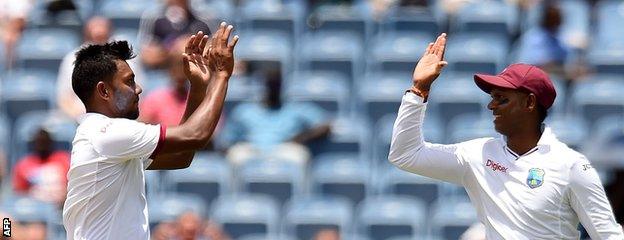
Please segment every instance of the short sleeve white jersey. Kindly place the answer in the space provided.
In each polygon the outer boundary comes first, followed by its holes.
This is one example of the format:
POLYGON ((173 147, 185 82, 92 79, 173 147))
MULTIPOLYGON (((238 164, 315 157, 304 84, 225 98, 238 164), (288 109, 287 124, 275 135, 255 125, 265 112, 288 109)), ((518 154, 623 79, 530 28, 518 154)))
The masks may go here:
POLYGON ((149 125, 128 119, 112 118, 96 113, 87 113, 78 117, 79 124, 73 143, 70 169, 67 175, 68 179, 68 191, 63 210, 63 223, 66 229, 68 239, 149 239, 148 214, 145 193, 145 185, 144 172, 151 162, 150 156, 157 151, 157 145, 164 140, 165 129, 158 125, 149 125))
POLYGON ((508 148, 504 138, 482 138, 450 145, 434 144, 423 141, 422 127, 426 106, 422 98, 408 92, 403 98, 396 121, 394 125, 389 161, 401 169, 421 175, 462 185, 466 190, 476 210, 480 220, 486 226, 486 239, 579 239, 578 223, 581 222, 593 239, 624 239, 622 228, 617 223, 597 173, 583 155, 569 148, 563 143, 559 141, 549 128, 545 127, 536 147, 520 156, 508 148))

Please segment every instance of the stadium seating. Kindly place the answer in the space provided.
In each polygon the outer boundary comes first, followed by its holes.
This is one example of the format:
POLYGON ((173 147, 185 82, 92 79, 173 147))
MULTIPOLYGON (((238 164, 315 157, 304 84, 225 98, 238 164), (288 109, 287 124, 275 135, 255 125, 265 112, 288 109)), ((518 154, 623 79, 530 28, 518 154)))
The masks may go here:
POLYGON ((237 239, 240 240, 299 240, 295 238, 290 236, 285 235, 273 236, 265 234, 247 234, 237 239))
POLYGON ((314 156, 321 153, 344 152, 358 153, 367 150, 366 139, 370 139, 365 120, 357 117, 339 116, 331 122, 331 130, 330 134, 327 138, 315 141, 309 144, 310 149, 314 156))
POLYGON ((283 32, 289 39, 293 39, 296 33, 300 33, 303 19, 303 8, 298 4, 285 4, 281 1, 271 0, 247 0, 241 1, 242 25, 242 29, 257 30, 274 30, 283 32))
POLYGON ((390 72, 378 72, 376 73, 370 73, 365 77, 365 81, 361 83, 359 94, 360 100, 364 106, 364 110, 368 116, 368 121, 373 124, 377 122, 382 117, 388 114, 396 114, 400 105, 402 93, 411 86, 410 75, 412 74, 406 74, 390 72))
POLYGON ((624 139, 624 118, 620 115, 610 115, 598 119, 594 125, 589 136, 580 149, 592 163, 592 165, 598 169, 616 169, 624 168, 624 164, 621 157, 624 155, 624 145, 622 139, 624 139))
POLYGON ((620 26, 612 23, 624 22, 624 13, 622 10, 624 7, 624 2, 617 0, 604 0, 597 2, 596 7, 597 15, 597 39, 617 39, 624 34, 624 30, 620 26))
POLYGON ((357 208, 357 223, 360 231, 369 235, 372 240, 384 240, 391 237, 402 236, 414 236, 426 232, 426 207, 423 203, 415 199, 404 197, 388 195, 378 195, 364 200, 357 208))
POLYGON ((494 74, 500 72, 505 67, 509 44, 506 38, 500 36, 495 34, 475 33, 458 33, 460 34, 449 35, 445 56, 449 64, 446 71, 461 71, 471 73, 483 73, 494 74))
POLYGON ((319 156, 315 159, 315 163, 312 170, 313 192, 325 195, 337 195, 345 197, 352 201, 353 204, 356 204, 366 197, 369 190, 371 171, 368 162, 361 160, 357 154, 339 153, 332 153, 319 156))
POLYGON ((476 1, 467 4, 458 11, 455 23, 450 26, 456 32, 488 33, 498 35, 505 38, 509 35, 515 33, 515 28, 517 25, 517 10, 514 6, 503 1, 476 1))
MULTIPOLYGON (((583 48, 584 41, 587 41, 590 36, 590 18, 591 16, 590 7, 587 1, 581 0, 568 0, 564 1, 557 1, 562 13, 562 19, 559 34, 559 38, 562 39, 565 44, 574 48, 583 48)), ((523 27, 525 31, 539 25, 540 23, 545 2, 542 2, 535 5, 529 9, 523 22, 523 27)))
POLYGON ((233 1, 227 0, 189 0, 190 4, 195 15, 210 21, 220 22, 221 21, 226 21, 232 23, 237 19, 234 16, 234 12, 236 11, 236 7, 233 1))
POLYGON ((138 29, 141 21, 141 17, 147 10, 151 10, 161 7, 157 4, 153 4, 153 2, 149 0, 126 1, 120 0, 103 0, 101 8, 99 9, 99 13, 110 18, 114 26, 118 28, 131 28, 138 29))
POLYGON ((16 52, 19 66, 30 68, 42 68, 53 72, 57 72, 60 64, 64 56, 80 45, 80 41, 78 37, 77 32, 65 29, 55 28, 47 28, 45 29, 26 29, 23 33, 22 38, 17 47, 16 52))
POLYGON ((621 81, 623 77, 612 75, 593 75, 582 81, 575 84, 573 88, 571 99, 574 107, 583 118, 591 124, 590 128, 593 127, 597 119, 608 115, 623 114, 624 112, 624 95, 620 93, 624 90, 624 81, 621 81), (585 94, 590 91, 593 94, 585 94))
POLYGON ((188 194, 171 192, 169 193, 164 193, 160 195, 156 195, 151 198, 147 199, 148 205, 150 229, 154 229, 155 226, 162 222, 166 222, 175 221, 178 216, 186 212, 193 212, 205 218, 207 209, 206 208, 201 197, 193 194, 188 194))
POLYGON ((8 75, 7 79, 3 80, 2 84, 2 91, 0 108, 8 118, 10 125, 20 116, 29 111, 51 109, 54 105, 55 75, 49 71, 39 71, 34 69, 24 70, 20 71, 15 71, 8 75))
POLYGON ((415 64, 422 55, 424 49, 434 38, 432 34, 418 32, 396 31, 388 31, 377 34, 370 45, 371 48, 368 60, 368 71, 402 72, 404 81, 409 82, 412 73, 414 69, 415 64))
POLYGON ((381 32, 401 31, 418 32, 433 35, 437 34, 440 29, 439 25, 429 8, 423 7, 395 7, 390 9, 382 21, 381 32))
POLYGON ((266 69, 276 65, 282 70, 282 75, 291 71, 291 65, 289 64, 292 59, 292 55, 291 51, 292 47, 292 43, 288 35, 280 31, 258 30, 251 30, 238 33, 240 39, 236 46, 235 53, 238 61, 245 61, 247 62, 257 69, 266 69))
POLYGON ((314 196, 292 199, 285 207, 285 211, 283 221, 283 232, 301 239, 312 239, 313 235, 319 230, 328 228, 335 229, 344 234, 351 232, 351 228, 353 212, 353 207, 350 202, 346 199, 335 197, 326 197, 318 195, 314 196))
POLYGON ((495 138, 501 136, 494 130, 493 117, 490 115, 468 114, 464 114, 456 117, 449 123, 448 128, 449 134, 447 143, 457 143, 477 138, 486 137, 493 137, 495 138))
POLYGON ((434 204, 432 211, 431 217, 432 228, 434 233, 441 236, 442 239, 451 240, 459 239, 462 233, 473 224, 478 222, 475 209, 474 208, 468 199, 463 199, 459 198, 455 199, 451 198, 440 199, 440 200, 434 204))
POLYGON ((602 39, 596 39, 596 43, 591 46, 587 55, 588 61, 594 71, 598 72, 602 74, 617 74, 621 75, 624 74, 624 40, 616 38, 602 39))
POLYGON ((267 195, 275 199, 278 204, 282 204, 292 197, 302 193, 304 185, 304 171, 303 166, 293 162, 279 159, 256 159, 245 162, 237 175, 240 185, 239 189, 244 192, 267 195))
POLYGON ((589 130, 587 122, 581 117, 577 115, 569 115, 565 116, 561 115, 554 115, 548 117, 545 121, 547 125, 551 128, 553 132, 557 137, 560 140, 565 143, 570 147, 577 150, 586 142, 589 135, 589 130))
POLYGON ((340 31, 342 32, 349 31, 355 34, 357 38, 364 40, 369 36, 372 30, 372 24, 370 16, 371 13, 369 7, 365 1, 360 1, 352 5, 335 5, 329 4, 320 6, 310 15, 314 17, 315 22, 314 30, 321 31, 340 31))
POLYGON ((286 100, 298 102, 310 102, 317 105, 325 110, 330 116, 336 116, 347 113, 348 107, 348 97, 349 91, 348 80, 344 75, 339 72, 327 71, 304 71, 300 72, 295 72, 293 78, 286 83, 285 90, 286 100))
POLYGON ((202 197, 206 206, 209 206, 218 196, 230 193, 233 186, 231 186, 232 176, 232 171, 230 166, 220 156, 205 154, 196 154, 190 168, 166 172, 168 180, 172 185, 171 187, 175 192, 186 193, 191 193, 202 197))
POLYGON ((419 199, 424 203, 428 205, 432 204, 436 200, 440 197, 441 190, 441 186, 438 181, 402 170, 396 167, 387 165, 389 166, 379 169, 379 178, 376 182, 376 186, 378 189, 378 193, 383 195, 390 194, 412 197, 419 199))
POLYGON ((221 225, 226 233, 234 239, 250 234, 266 234, 273 239, 278 234, 279 214, 279 208, 275 201, 269 196, 240 193, 235 195, 227 195, 221 196, 212 204, 210 216, 214 220, 221 225))
POLYGON ((116 40, 126 40, 132 46, 134 51, 137 51, 141 46, 138 36, 138 30, 134 28, 116 28, 111 39, 116 40))
POLYGON ((5 196, 2 202, 0 202, 0 208, 3 212, 8 213, 11 218, 10 220, 21 223, 44 223, 47 229, 46 233, 51 239, 56 237, 59 228, 62 229, 60 218, 61 214, 53 204, 40 201, 29 197, 12 195, 7 197, 5 196))

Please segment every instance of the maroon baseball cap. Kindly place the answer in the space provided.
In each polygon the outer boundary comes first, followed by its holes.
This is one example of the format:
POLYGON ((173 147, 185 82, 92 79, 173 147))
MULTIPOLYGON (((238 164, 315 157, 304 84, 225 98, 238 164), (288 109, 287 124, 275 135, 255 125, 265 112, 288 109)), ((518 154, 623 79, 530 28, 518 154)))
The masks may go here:
POLYGON ((519 63, 520 64, 513 64, 504 69, 499 75, 475 74, 474 76, 474 80, 477 86, 485 92, 488 93, 494 88, 521 89, 531 92, 536 96, 538 103, 542 105, 545 109, 549 109, 552 105, 556 96, 556 91, 549 77, 544 71, 537 67, 532 65, 519 63))

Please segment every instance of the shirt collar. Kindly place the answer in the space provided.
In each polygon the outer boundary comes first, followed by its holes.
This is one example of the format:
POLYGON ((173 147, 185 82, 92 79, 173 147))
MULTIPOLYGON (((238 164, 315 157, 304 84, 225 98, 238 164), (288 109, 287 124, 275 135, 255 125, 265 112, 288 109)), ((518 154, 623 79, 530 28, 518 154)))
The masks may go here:
POLYGON ((546 124, 542 123, 540 127, 540 129, 542 133, 537 143, 537 146, 526 153, 522 155, 518 156, 517 154, 507 147, 507 140, 506 136, 501 135, 501 139, 503 142, 504 148, 511 153, 517 157, 527 155, 535 151, 535 150, 546 151, 544 150, 549 150, 551 145, 557 141, 557 139, 550 127, 549 128, 546 124))
POLYGON ((106 117, 105 115, 98 113, 93 112, 89 112, 78 116, 77 120, 79 124, 81 124, 88 118, 98 116, 102 117, 106 117))

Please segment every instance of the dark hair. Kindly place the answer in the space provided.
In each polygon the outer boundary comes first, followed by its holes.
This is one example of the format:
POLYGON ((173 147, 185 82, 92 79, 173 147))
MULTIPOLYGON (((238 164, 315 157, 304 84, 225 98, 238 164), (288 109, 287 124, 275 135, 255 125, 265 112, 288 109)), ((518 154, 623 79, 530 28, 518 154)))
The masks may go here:
POLYGON ((540 104, 537 104, 537 108, 539 120, 539 123, 543 123, 544 121, 548 115, 548 113, 547 109, 540 104))
POLYGON ((82 48, 77 52, 72 75, 72 88, 81 101, 86 104, 88 100, 92 95, 97 83, 101 81, 110 81, 117 71, 115 60, 128 60, 135 57, 131 47, 127 41, 115 41, 100 45, 92 44, 82 48))

